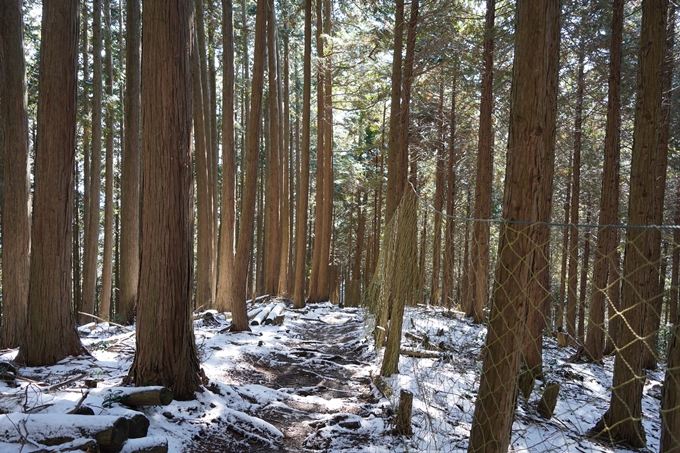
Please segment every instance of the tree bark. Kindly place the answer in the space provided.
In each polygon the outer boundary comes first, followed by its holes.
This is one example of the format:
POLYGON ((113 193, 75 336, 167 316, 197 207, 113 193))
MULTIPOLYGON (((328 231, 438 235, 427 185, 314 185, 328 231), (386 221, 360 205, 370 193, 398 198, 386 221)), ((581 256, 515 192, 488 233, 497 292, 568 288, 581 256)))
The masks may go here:
POLYGON ((388 167, 386 212, 385 221, 389 222, 399 202, 397 198, 397 184, 399 161, 398 144, 401 108, 400 109, 402 80, 401 81, 402 67, 403 33, 404 21, 404 0, 395 0, 395 15, 394 40, 392 70, 391 87, 391 97, 389 123, 388 150, 387 151, 388 167))
POLYGON ((2 195, 2 284, 2 297, 3 311, 0 348, 15 348, 21 344, 25 328, 29 287, 30 249, 30 187, 28 137, 28 115, 26 73, 23 38, 22 2, 18 0, 11 0, 0 4, 0 71, 2 79, 0 86, 0 128, 4 133, 0 136, 2 140, 4 175, 2 195))
POLYGON ((444 112, 443 108, 444 100, 444 96, 443 83, 440 82, 439 89, 439 101, 437 121, 437 151, 435 185, 433 240, 432 265, 432 275, 430 297, 430 304, 435 306, 440 304, 441 289, 440 286, 441 262, 441 244, 442 222, 442 214, 444 203, 444 197, 446 181, 444 126, 444 112))
MULTIPOLYGON (((493 149, 494 143, 492 117, 493 103, 493 70, 495 11, 495 0, 487 0, 486 5, 484 48, 483 52, 484 64, 482 79, 480 110, 479 135, 477 159, 477 174, 475 186, 475 200, 474 219, 489 219, 491 215, 492 183, 493 177, 493 149)), ((489 281, 489 254, 490 226, 488 222, 474 222, 471 258, 470 281, 470 300, 465 303, 469 310, 465 315, 472 317, 475 323, 481 323, 484 319, 483 308, 487 306, 489 281)))
POLYGON ((280 203, 281 191, 281 174, 280 155, 282 151, 280 147, 281 133, 281 121, 279 79, 278 74, 279 58, 277 46, 276 20, 275 5, 273 0, 269 0, 267 24, 268 87, 269 138, 265 162, 266 173, 265 184, 265 245, 264 249, 265 267, 264 271, 265 283, 264 293, 273 296, 278 295, 278 288, 282 246, 281 241, 280 203))
POLYGON ((234 128, 234 88, 235 78, 234 55, 233 10, 232 0, 222 0, 222 6, 223 59, 224 76, 223 89, 222 153, 223 170, 222 177, 221 221, 219 239, 218 272, 217 292, 215 306, 218 311, 231 311, 231 302, 228 297, 232 292, 232 277, 235 265, 234 258, 236 206, 235 192, 236 184, 236 156, 234 128))
POLYGON ((297 199, 296 230, 296 252, 294 302, 295 308, 302 308, 305 304, 306 270, 306 244, 308 209, 308 201, 310 162, 310 128, 311 104, 311 0, 305 0, 305 21, 303 77, 302 133, 300 153, 301 157, 300 184, 297 199))
POLYGON ((246 297, 248 281, 248 267, 252 253, 255 212, 261 119, 262 107, 262 94, 264 74, 264 60, 266 41, 267 0, 258 0, 257 5, 255 36, 253 74, 251 89, 251 102, 247 127, 246 146, 245 177, 243 191, 241 220, 237 245, 231 297, 232 305, 232 330, 239 331, 249 331, 246 304, 246 297))
MULTIPOLYGON (((600 225, 613 225, 618 223, 618 182, 620 151, 620 95, 621 61, 624 5, 624 0, 613 0, 612 34, 610 48, 610 61, 607 120, 606 127, 604 157, 604 167, 602 181, 602 191, 599 221, 600 225)), ((602 361, 605 345, 605 306, 607 279, 613 265, 612 237, 616 235, 615 230, 605 227, 598 230, 593 276, 593 287, 588 322, 588 328, 584 352, 591 361, 598 362, 602 361)), ((613 314, 612 308, 608 311, 613 314)))
MULTIPOLYGON (((672 94, 672 85, 674 61, 675 9, 675 3, 669 1, 668 22, 666 36, 665 58, 663 64, 662 89, 663 97, 661 111, 661 122, 660 126, 656 173, 655 200, 654 199, 655 213, 654 225, 663 225, 665 195, 668 163, 672 94)), ((657 368, 657 351, 658 339, 657 334, 660 327, 663 302, 663 286, 660 282, 652 291, 650 304, 646 313, 645 325, 643 330, 646 346, 643 350, 643 368, 652 370, 657 368)), ((652 258, 655 268, 657 281, 665 280, 665 275, 659 271, 662 266, 661 251, 661 230, 657 229, 653 233, 653 241, 652 258)))
POLYGON ((484 360, 480 385, 470 436, 468 452, 507 452, 510 441, 510 434, 517 394, 517 380, 519 375, 528 301, 525 290, 530 282, 532 271, 532 260, 537 232, 534 226, 512 221, 538 222, 545 157, 545 139, 547 102, 546 95, 550 42, 552 37, 548 25, 548 2, 537 2, 530 0, 519 0, 517 4, 515 42, 507 170, 503 209, 503 219, 509 222, 502 225, 497 269, 486 343, 486 356, 484 360))
MULTIPOLYGON (((615 359, 612 391, 610 407, 593 430, 606 438, 635 447, 645 447, 646 437, 641 420, 642 412, 641 401, 645 375, 642 370, 643 329, 645 312, 655 289, 652 284, 655 275, 652 246, 653 232, 647 229, 628 229, 624 264, 621 311, 625 321, 621 328, 619 348, 615 359)), ((655 220, 655 172, 648 169, 657 167, 658 133, 661 117, 663 60, 666 32, 667 0, 649 0, 642 4, 642 22, 639 54, 638 79, 631 168, 628 222, 631 226, 653 225, 655 220)))
POLYGON ((70 355, 76 356, 86 352, 81 343, 76 329, 71 305, 72 297, 72 265, 70 249, 72 244, 73 178, 76 138, 77 51, 78 47, 78 2, 71 0, 47 0, 43 2, 39 78, 37 144, 34 179, 35 183, 31 245, 31 264, 29 274, 29 290, 25 336, 16 361, 31 366, 52 365, 70 355))
MULTIPOLYGON (((101 174, 102 112, 102 56, 101 15, 101 0, 93 0, 93 73, 92 137, 91 168, 89 178, 89 185, 85 188, 89 193, 89 209, 86 213, 88 219, 84 242, 83 273, 83 302, 82 311, 91 314, 95 314, 96 308, 97 266, 99 246, 100 220, 101 174)), ((78 319, 81 324, 89 322, 89 318, 82 315, 78 319)))
POLYGON ((143 22, 142 77, 144 89, 142 93, 142 232, 138 310, 137 315, 137 350, 130 374, 137 386, 158 385, 170 388, 177 400, 195 399, 195 391, 200 390, 199 365, 193 332, 192 311, 192 221, 191 111, 192 106, 191 81, 192 6, 190 0, 145 0, 143 6, 143 22))
POLYGON ((578 295, 577 291, 578 285, 579 229, 575 226, 579 221, 580 174, 581 160, 583 109, 584 85, 584 64, 583 35, 584 31, 580 30, 580 43, 578 54, 578 72, 574 126, 574 141, 571 198, 570 206, 571 210, 570 217, 571 225, 569 239, 569 260, 567 290, 567 311, 566 322, 567 332, 572 342, 576 337, 578 295))
MULTIPOLYGON (((537 241, 533 253, 533 277, 531 281, 527 322, 527 334, 523 350, 523 361, 526 368, 534 379, 542 376, 543 331, 546 325, 550 325, 551 316, 550 257, 551 230, 548 225, 537 226, 537 241)), ((557 106, 557 99, 559 87, 559 63, 561 26, 560 22, 561 1, 548 2, 547 22, 549 45, 546 99, 547 103, 546 112, 544 169, 541 181, 541 197, 539 201, 539 221, 549 223, 551 219, 555 154, 557 106)))
POLYGON ((455 200, 457 192, 456 187, 456 164, 457 166, 456 136, 457 73, 454 72, 453 79, 450 119, 450 132, 447 165, 446 212, 447 214, 446 221, 443 272, 442 293, 442 305, 447 308, 451 308, 453 304, 454 275, 455 263, 455 234, 456 226, 454 219, 456 212, 456 207, 455 200))
POLYGON ((126 22, 125 109, 124 119, 125 125, 125 132, 122 162, 121 189, 121 211, 120 250, 121 273, 118 312, 123 324, 131 324, 134 318, 137 301, 139 273, 140 237, 140 195, 141 103, 141 17, 139 0, 127 0, 126 22))
MULTIPOLYGON (((108 320, 110 316, 112 295, 113 271, 113 220, 114 214, 113 210, 114 180, 113 162, 114 146, 114 128, 113 119, 114 115, 111 104, 107 102, 105 113, 106 134, 105 143, 105 199, 104 240, 102 275, 102 286, 101 301, 99 311, 101 318, 108 320)), ((111 17, 109 3, 107 0, 104 4, 105 32, 105 51, 106 93, 109 100, 113 95, 113 61, 111 41, 111 17)))

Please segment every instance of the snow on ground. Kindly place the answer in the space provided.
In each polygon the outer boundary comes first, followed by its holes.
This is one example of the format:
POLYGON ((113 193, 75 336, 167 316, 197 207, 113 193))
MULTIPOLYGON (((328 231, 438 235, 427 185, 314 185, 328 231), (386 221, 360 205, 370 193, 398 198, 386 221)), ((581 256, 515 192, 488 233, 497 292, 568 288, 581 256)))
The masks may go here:
MULTIPOLYGON (((167 438, 170 452, 246 452, 322 451, 329 452, 466 452, 481 367, 481 354, 486 332, 485 327, 474 325, 460 313, 422 307, 405 309, 404 331, 423 339, 442 353, 437 358, 400 357, 399 374, 385 379, 394 391, 389 401, 374 387, 370 376, 378 373, 380 364, 370 337, 370 320, 362 309, 342 309, 325 302, 300 310, 286 309, 283 325, 253 326, 252 332, 228 333, 229 314, 203 312, 195 317, 195 334, 202 368, 210 383, 195 401, 173 401, 170 405, 138 408, 151 421, 148 436, 167 438), (414 435, 408 439, 394 434, 393 420, 400 388, 414 393, 413 412, 414 435)), ((613 360, 608 357, 602 365, 569 362, 574 348, 558 348, 553 338, 544 340, 544 382, 538 381, 528 402, 520 396, 512 434, 511 452, 628 452, 585 437, 587 432, 608 408, 613 360), (540 417, 534 407, 548 381, 560 382, 561 388, 554 418, 548 421, 540 417)), ((10 419, 20 419, 20 413, 51 414, 57 419, 75 407, 86 391, 84 379, 99 381, 82 402, 97 414, 119 415, 128 410, 119 405, 107 387, 120 386, 132 363, 135 345, 134 331, 103 323, 81 326, 82 340, 93 356, 66 359, 52 367, 21 368, 15 385, 0 382, 0 411, 10 419)), ((643 422, 647 435, 648 451, 658 451, 660 430, 659 401, 663 369, 649 373, 643 396, 643 422)), ((0 444, 0 452, 37 451, 37 446, 0 444)), ((402 346, 425 351, 416 339, 403 338, 402 346)), ((15 350, 0 355, 1 362, 15 358, 15 350)))

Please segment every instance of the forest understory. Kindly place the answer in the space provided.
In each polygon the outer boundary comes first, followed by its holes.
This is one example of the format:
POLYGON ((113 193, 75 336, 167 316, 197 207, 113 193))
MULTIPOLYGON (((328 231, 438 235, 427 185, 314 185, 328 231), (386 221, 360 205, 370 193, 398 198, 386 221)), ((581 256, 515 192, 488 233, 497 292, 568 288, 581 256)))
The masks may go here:
MULTIPOLYGON (((371 335, 372 324, 363 309, 343 308, 324 302, 297 311, 287 306, 281 325, 252 325, 252 332, 229 333, 229 315, 212 311, 195 314, 196 343, 208 384, 195 401, 173 401, 169 405, 134 408, 149 419, 148 442, 166 439, 169 452, 466 452, 480 375, 486 328, 471 322, 463 313, 426 307, 410 307, 406 309, 399 373, 383 380, 377 378, 380 359, 375 350, 371 335), (395 414, 401 389, 413 392, 413 436, 400 436, 395 429, 395 414)), ((510 452, 611 452, 628 450, 589 438, 587 434, 608 407, 614 358, 606 358, 602 365, 573 363, 574 347, 559 348, 553 338, 544 339, 544 381, 537 381, 529 398, 520 395, 514 422, 510 452), (548 421, 539 415, 535 405, 549 381, 562 385, 553 418, 548 421)), ((132 363, 135 344, 134 331, 103 323, 80 326, 82 340, 93 356, 68 358, 53 367, 19 368, 16 381, 0 384, 0 411, 13 418, 48 414, 57 421, 77 405, 90 407, 96 416, 119 414, 129 410, 109 396, 108 388, 120 386, 132 363), (85 389, 85 380, 97 380, 97 389, 85 389)), ((643 422, 647 435, 648 449, 635 451, 657 451, 660 431, 659 401, 664 369, 649 372, 643 396, 643 422)), ((26 436, 18 443, 0 443, 2 452, 65 451, 55 447, 45 447, 26 436)), ((17 350, 5 350, 0 360, 12 360, 17 350)), ((139 439, 134 439, 122 451, 132 451, 139 439)))

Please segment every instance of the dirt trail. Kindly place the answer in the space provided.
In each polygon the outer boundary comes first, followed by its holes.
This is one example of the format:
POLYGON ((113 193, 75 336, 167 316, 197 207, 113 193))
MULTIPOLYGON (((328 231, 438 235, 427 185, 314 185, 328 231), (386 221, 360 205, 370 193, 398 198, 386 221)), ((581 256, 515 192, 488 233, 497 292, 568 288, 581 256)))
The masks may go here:
POLYGON ((228 425, 213 428, 205 442, 201 439, 193 451, 202 452, 220 451, 225 452, 328 452, 393 451, 400 441, 391 435, 388 420, 392 414, 391 408, 372 386, 370 374, 373 369, 374 351, 368 347, 363 337, 363 316, 353 311, 344 311, 336 308, 321 316, 307 317, 308 310, 289 313, 281 335, 276 337, 280 341, 274 347, 257 355, 244 355, 243 362, 251 364, 246 369, 230 373, 230 384, 237 393, 249 399, 242 386, 261 385, 278 392, 279 398, 266 405, 260 404, 253 398, 253 409, 248 415, 262 419, 277 428, 284 436, 273 442, 249 435, 228 425))

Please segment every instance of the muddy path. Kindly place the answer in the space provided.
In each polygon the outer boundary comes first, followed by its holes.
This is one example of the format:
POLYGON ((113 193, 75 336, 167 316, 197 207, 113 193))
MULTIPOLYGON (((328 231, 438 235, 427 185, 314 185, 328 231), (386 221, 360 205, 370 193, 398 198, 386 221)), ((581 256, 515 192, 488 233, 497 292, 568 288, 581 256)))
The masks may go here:
MULTIPOLYGON (((193 452, 320 452, 396 451, 401 443, 398 437, 392 434, 392 409, 372 384, 371 375, 375 370, 373 349, 369 347, 364 337, 364 320, 360 312, 335 308, 320 312, 311 307, 300 311, 289 310, 284 323, 269 341, 258 340, 258 348, 242 353, 237 367, 225 371, 224 376, 212 380, 227 383, 237 396, 250 404, 246 413, 275 427, 283 436, 267 436, 265 430, 248 431, 248 426, 227 420, 221 420, 206 429, 205 436, 196 439, 193 452)), ((257 338, 258 330, 255 326, 250 336, 257 338)))

